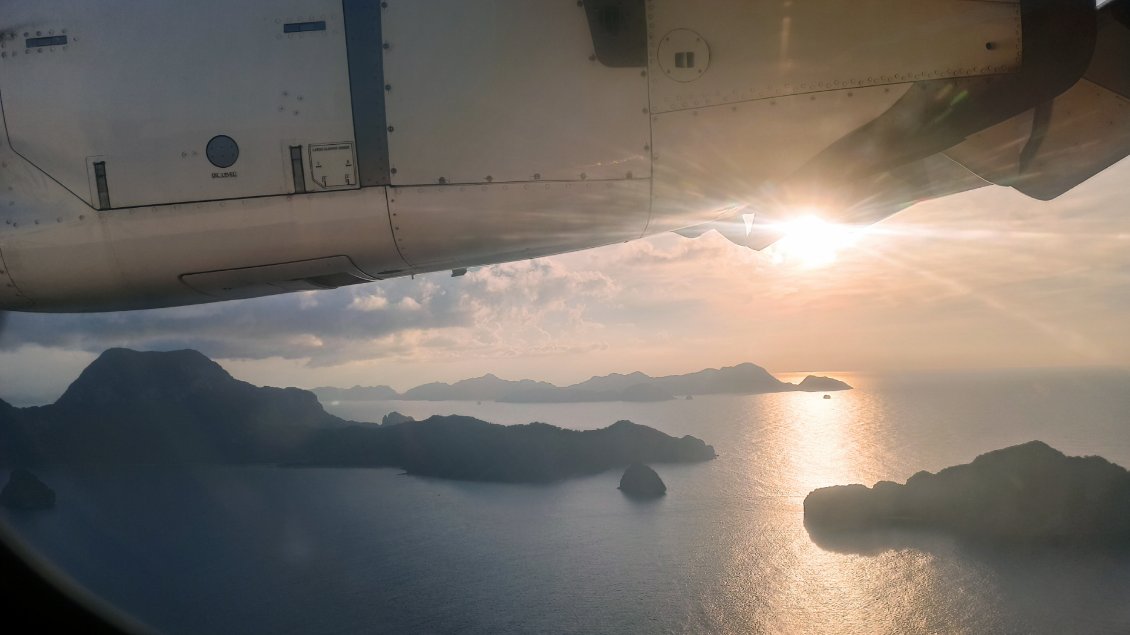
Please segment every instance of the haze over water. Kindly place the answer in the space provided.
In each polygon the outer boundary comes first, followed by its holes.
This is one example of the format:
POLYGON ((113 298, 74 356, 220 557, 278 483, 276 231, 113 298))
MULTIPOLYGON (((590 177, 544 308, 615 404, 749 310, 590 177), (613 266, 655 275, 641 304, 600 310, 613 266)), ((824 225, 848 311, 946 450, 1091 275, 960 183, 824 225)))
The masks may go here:
POLYGON ((1031 371, 1027 372, 894 376, 835 375, 858 387, 823 400, 822 392, 700 397, 687 401, 547 405, 458 402, 353 402, 328 406, 335 415, 373 421, 392 409, 418 417, 456 412, 507 425, 538 420, 570 428, 598 428, 624 418, 679 436, 691 433, 716 447, 719 459, 692 465, 654 465, 668 486, 668 495, 655 503, 632 502, 616 490, 619 470, 544 486, 473 483, 401 476, 398 470, 239 468, 112 468, 42 471, 41 476, 59 493, 57 509, 40 515, 2 513, 34 546, 90 589, 154 627, 176 633, 209 632, 335 633, 344 632, 722 632, 726 633, 1123 632, 1130 630, 1130 552, 1000 549, 963 544, 939 535, 891 531, 865 540, 814 541, 803 525, 802 500, 811 489, 834 484, 903 481, 913 473, 967 462, 983 452, 1039 438, 1068 454, 1096 454, 1130 467, 1130 373, 1114 371, 1031 371))

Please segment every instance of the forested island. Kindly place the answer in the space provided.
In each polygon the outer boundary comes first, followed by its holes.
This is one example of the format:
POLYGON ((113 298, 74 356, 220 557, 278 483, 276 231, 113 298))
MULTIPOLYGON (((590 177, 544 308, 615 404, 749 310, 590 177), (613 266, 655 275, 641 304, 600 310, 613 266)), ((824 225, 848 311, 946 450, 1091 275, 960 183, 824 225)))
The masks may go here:
POLYGON ((804 518, 810 529, 822 532, 857 532, 877 529, 904 528, 938 530, 964 538, 990 541, 1107 544, 1130 544, 1130 472, 1098 456, 1070 457, 1038 440, 980 455, 970 463, 946 468, 935 474, 923 471, 911 476, 904 485, 882 480, 870 488, 860 484, 828 487, 813 491, 804 500, 804 518))
POLYGON ((695 437, 675 438, 648 427, 622 421, 600 430, 574 431, 540 423, 506 427, 462 416, 433 417, 418 422, 402 416, 387 418, 383 424, 347 421, 327 413, 312 392, 294 388, 259 387, 233 378, 218 364, 196 351, 146 352, 110 348, 89 365, 53 405, 17 409, 0 400, 0 465, 12 467, 48 464, 267 464, 372 467, 398 467, 412 474, 487 481, 542 482, 623 467, 635 462, 696 462, 715 458, 714 449, 695 437))

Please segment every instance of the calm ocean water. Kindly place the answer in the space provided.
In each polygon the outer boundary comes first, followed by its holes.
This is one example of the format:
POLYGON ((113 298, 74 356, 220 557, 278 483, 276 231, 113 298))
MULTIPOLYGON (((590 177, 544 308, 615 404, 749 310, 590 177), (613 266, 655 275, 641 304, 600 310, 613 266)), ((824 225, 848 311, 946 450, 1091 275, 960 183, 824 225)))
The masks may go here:
POLYGON ((237 468, 177 470, 140 467, 42 471, 41 475, 58 493, 58 508, 46 513, 1 515, 36 551, 93 593, 159 631, 323 634, 365 632, 444 633, 905 633, 1130 632, 1130 552, 992 550, 964 545, 942 536, 895 532, 863 539, 815 543, 802 524, 802 497, 817 486, 905 479, 916 471, 967 462, 982 452, 1038 438, 1070 454, 1098 454, 1130 467, 1130 373, 1065 371, 892 377, 838 375, 858 387, 825 400, 821 394, 698 397, 692 401, 551 405, 401 402, 342 403, 328 408, 344 417, 375 421, 392 408, 417 417, 457 412, 508 425, 538 420, 570 428, 600 428, 624 417, 677 435, 694 434, 717 447, 719 459, 699 465, 655 466, 670 489, 664 500, 637 503, 620 495, 617 471, 545 486, 469 483, 401 476, 397 470, 237 468))

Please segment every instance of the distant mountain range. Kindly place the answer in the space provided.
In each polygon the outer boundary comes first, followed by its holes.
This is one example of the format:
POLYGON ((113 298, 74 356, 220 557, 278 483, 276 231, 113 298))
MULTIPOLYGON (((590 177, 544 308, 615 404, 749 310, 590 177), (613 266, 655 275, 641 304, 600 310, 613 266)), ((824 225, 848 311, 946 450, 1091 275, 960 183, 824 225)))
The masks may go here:
POLYGON ((577 432, 539 423, 517 426, 503 426, 461 416, 435 417, 418 422, 402 418, 384 425, 346 421, 325 412, 314 393, 296 388, 259 387, 234 379, 220 366, 197 351, 150 352, 110 348, 89 365, 53 405, 17 409, 0 400, 0 465, 22 466, 52 463, 145 464, 239 464, 278 463, 294 465, 398 467, 411 473, 461 479, 536 482, 601 471, 638 462, 692 462, 714 458, 714 449, 695 437, 675 438, 650 428, 623 421, 601 430, 577 432))
POLYGON ((735 366, 703 370, 689 374, 655 377, 640 372, 599 376, 571 386, 559 387, 547 382, 528 380, 506 380, 490 374, 449 384, 436 382, 422 385, 400 393, 388 386, 342 388, 322 387, 312 390, 323 402, 344 401, 398 400, 423 401, 490 401, 520 403, 560 403, 626 401, 640 402, 669 400, 681 396, 720 394, 755 394, 794 391, 823 392, 852 389, 849 385, 837 379, 808 375, 799 385, 780 381, 761 367, 749 362, 735 366))

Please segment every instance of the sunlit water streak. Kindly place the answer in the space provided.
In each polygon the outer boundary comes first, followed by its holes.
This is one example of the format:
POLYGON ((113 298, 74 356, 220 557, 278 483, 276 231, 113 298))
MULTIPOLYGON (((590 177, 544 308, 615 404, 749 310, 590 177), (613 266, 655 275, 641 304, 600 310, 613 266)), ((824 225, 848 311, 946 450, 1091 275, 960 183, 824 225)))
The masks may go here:
POLYGON ((1005 552, 966 545, 943 536, 893 532, 862 540, 813 539, 803 525, 802 497, 815 487, 839 483, 904 480, 916 471, 966 462, 980 452, 1038 438, 1071 454, 1098 454, 1130 466, 1130 374, 1029 372, 998 375, 840 376, 859 387, 851 392, 708 397, 652 404, 346 403, 332 408, 344 417, 373 420, 393 408, 417 417, 456 411, 507 424, 539 420, 568 427, 595 428, 625 417, 677 435, 694 434, 715 445, 721 456, 708 464, 657 467, 670 492, 658 503, 634 503, 616 491, 616 471, 547 486, 468 483, 399 476, 396 470, 238 468, 179 471, 158 468, 50 470, 41 474, 59 492, 59 507, 47 514, 2 516, 79 581, 146 622, 173 632, 464 632, 487 633, 570 632, 870 633, 1123 632, 1130 630, 1130 556, 1121 553, 1005 552))

